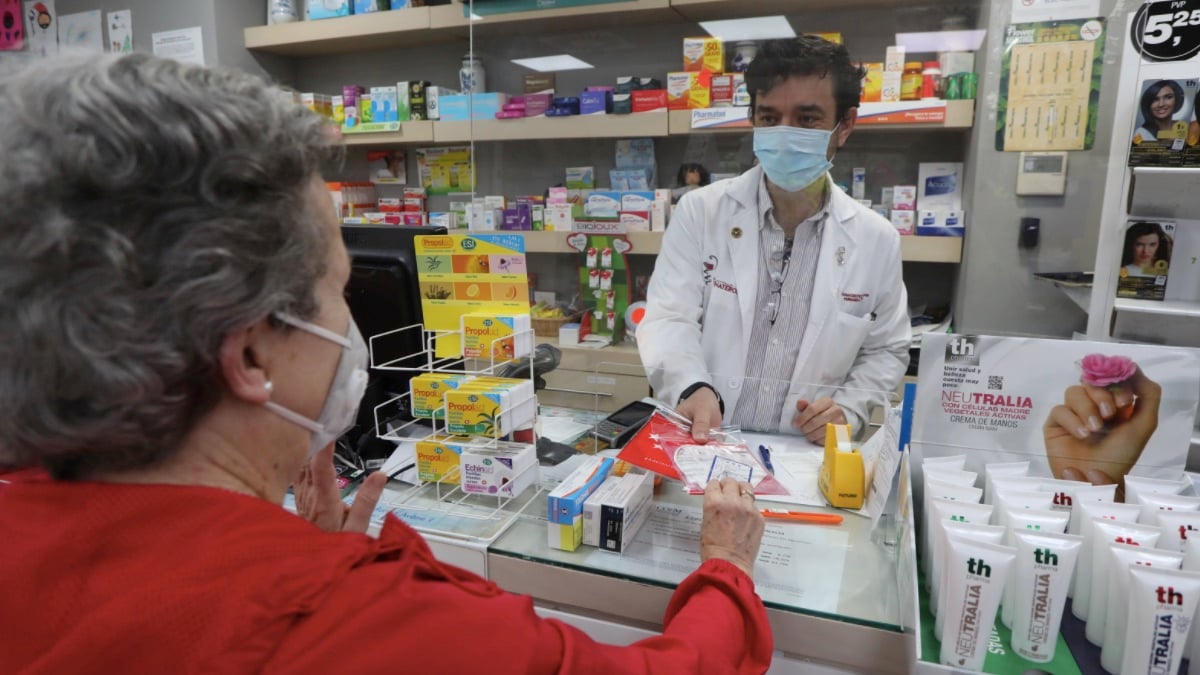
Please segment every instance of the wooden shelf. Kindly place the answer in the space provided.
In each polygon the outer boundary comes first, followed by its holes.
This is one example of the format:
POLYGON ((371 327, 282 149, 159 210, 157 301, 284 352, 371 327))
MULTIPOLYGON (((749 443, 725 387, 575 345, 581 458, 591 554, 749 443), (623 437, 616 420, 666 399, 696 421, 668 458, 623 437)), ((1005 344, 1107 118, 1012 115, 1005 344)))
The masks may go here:
POLYGON ((431 143, 435 141, 434 130, 434 123, 429 121, 411 121, 402 123, 400 131, 392 132, 344 134, 344 145, 349 146, 390 145, 417 143, 431 143))
POLYGON ((1120 311, 1184 317, 1200 318, 1200 302, 1174 301, 1160 301, 1117 298, 1114 302, 1114 309, 1120 311))
MULTIPOLYGON (((609 115, 525 118, 508 120, 478 120, 473 123, 474 141, 536 140, 646 137, 666 137, 668 130, 668 116, 665 111, 622 115, 609 115)), ((472 124, 466 121, 444 122, 433 122, 433 138, 437 143, 466 142, 471 140, 472 124)))
POLYGON ((429 8, 431 12, 431 30, 449 35, 467 37, 469 26, 473 26, 476 35, 530 34, 545 28, 558 32, 585 30, 639 23, 680 22, 680 17, 671 7, 671 0, 630 0, 622 2, 477 16, 468 20, 460 3, 429 8))
POLYGON ((311 21, 300 21, 276 25, 255 26, 244 29, 244 40, 246 49, 295 57, 338 54, 411 46, 458 39, 456 35, 449 32, 431 30, 431 7, 414 8, 311 21))
POLYGON ((901 243, 902 261, 910 262, 957 263, 961 262, 963 242, 963 237, 919 236, 901 236, 901 243))
MULTIPOLYGON (((975 100, 954 100, 946 102, 946 118, 944 122, 938 123, 872 124, 860 124, 855 127, 854 134, 899 131, 940 129, 970 129, 974 125, 975 100)), ((693 129, 691 125, 692 110, 673 110, 668 112, 670 135, 686 135, 699 133, 735 134, 751 132, 751 127, 729 127, 710 129, 693 129)))
POLYGON ((928 5, 928 2, 920 0, 755 0, 751 2, 728 0, 671 0, 671 6, 684 20, 697 22, 702 21, 745 18, 755 16, 763 16, 800 13, 820 10, 841 9, 861 9, 928 5))
MULTIPOLYGON (((524 235, 527 253, 579 253, 574 249, 567 245, 567 239, 573 232, 544 231, 532 232, 520 232, 524 235)), ((632 247, 628 254, 636 255, 657 255, 661 246, 663 232, 632 232, 622 235, 631 243, 632 247)))
MULTIPOLYGON (((902 236, 902 259, 906 262, 960 263, 963 239, 959 237, 902 236)), ((527 253, 572 253, 576 251, 567 245, 566 238, 573 233, 566 232, 520 232, 525 238, 527 253)), ((632 232, 625 235, 633 247, 630 253, 634 255, 657 255, 660 250, 663 232, 632 232)))

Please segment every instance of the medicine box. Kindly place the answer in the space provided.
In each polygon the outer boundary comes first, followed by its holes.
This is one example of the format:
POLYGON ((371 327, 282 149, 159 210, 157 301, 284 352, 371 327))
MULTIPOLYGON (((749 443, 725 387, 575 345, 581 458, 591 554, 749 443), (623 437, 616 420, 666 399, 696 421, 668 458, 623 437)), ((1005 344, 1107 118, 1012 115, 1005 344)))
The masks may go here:
POLYGON ((622 209, 622 193, 614 191, 594 191, 589 195, 584 203, 584 214, 588 216, 615 217, 622 209))
POLYGON ((459 435, 503 436, 532 424, 537 409, 531 380, 520 380, 500 378, 475 378, 445 393, 446 429, 449 433, 459 435))
POLYGON ((571 204, 547 204, 545 208, 545 229, 552 231, 561 231, 568 232, 572 230, 574 220, 572 214, 572 209, 571 204))
POLYGON ((911 210, 903 210, 893 209, 890 214, 890 219, 899 234, 904 235, 909 235, 914 234, 915 212, 911 210))
POLYGON ((708 70, 711 74, 720 74, 724 72, 724 53, 722 40, 715 37, 695 37, 683 39, 683 71, 690 71, 708 70))
POLYGON ((893 187, 893 193, 891 205, 893 210, 901 210, 914 211, 917 206, 917 187, 910 185, 898 185, 893 187))
POLYGON ((619 221, 626 232, 647 232, 651 231, 651 213, 648 209, 643 211, 621 211, 619 214, 619 221))
POLYGON ((523 74, 523 94, 554 94, 556 83, 556 77, 554 73, 523 74))
POLYGON ((462 450, 460 474, 463 493, 514 498, 533 485, 537 476, 537 458, 535 446, 530 444, 498 442, 495 446, 465 446, 462 450))
POLYGON ((532 348, 531 318, 529 314, 465 313, 460 320, 463 344, 463 356, 470 358, 490 358, 500 361, 504 361, 527 356, 532 348))
POLYGON ((667 93, 665 89, 652 89, 650 90, 635 90, 632 94, 632 113, 662 111, 667 109, 667 93))
POLYGON ((733 105, 734 85, 734 80, 732 75, 715 75, 711 78, 710 89, 710 107, 727 107, 733 105))
POLYGON ((351 14, 351 7, 348 0, 310 0, 306 5, 306 18, 309 20, 314 20, 348 16, 351 14))
POLYGON ((416 466, 419 480, 427 482, 439 482, 447 484, 459 484, 461 475, 460 462, 463 443, 469 441, 469 438, 440 435, 433 438, 416 442, 415 451, 416 466))
MULTIPOLYGON (((389 0, 354 0, 353 11, 355 15, 385 11, 391 9, 391 5, 389 0)), ((316 0, 310 0, 311 3, 316 0)))
POLYGON ((438 106, 441 121, 465 121, 469 120, 468 106, 475 120, 488 120, 495 119, 496 113, 501 112, 504 105, 508 103, 508 94, 492 91, 491 93, 476 93, 472 95, 463 94, 439 96, 438 106))
POLYGON ((916 207, 921 210, 962 210, 962 184, 963 163, 920 163, 918 169, 918 190, 916 207))
MULTIPOLYGON (((691 71, 689 72, 672 72, 667 74, 666 82, 667 100, 667 108, 671 110, 678 110, 702 108, 710 107, 710 82, 711 76, 701 71, 691 71)), ((732 99, 732 88, 730 88, 730 102, 732 99)))
POLYGON ((649 211, 655 199, 655 193, 651 191, 626 191, 621 194, 620 201, 620 211, 649 211))
POLYGON ((370 91, 372 116, 374 122, 399 122, 397 87, 391 86, 384 87, 372 87, 370 91))
POLYGON ((653 488, 653 475, 646 473, 628 473, 622 476, 609 476, 604 482, 584 503, 583 520, 583 544, 615 552, 621 552, 627 549, 650 513, 653 488))
POLYGON ((566 178, 565 182, 567 190, 573 190, 592 189, 595 187, 594 174, 594 168, 590 166, 584 167, 567 167, 565 170, 566 178))
POLYGON ((965 233, 965 221, 964 212, 960 210, 952 210, 948 211, 935 211, 936 217, 936 224, 931 227, 926 227, 919 224, 916 230, 916 234, 924 236, 945 236, 962 237, 965 233))
POLYGON ((612 103, 612 96, 611 92, 605 91, 583 91, 580 96, 580 114, 585 115, 589 115, 606 114, 611 111, 612 103))
POLYGON ((582 544, 583 528, 582 516, 584 503, 607 478, 615 461, 608 457, 587 456, 579 466, 551 491, 547 498, 547 513, 548 543, 549 547, 567 551, 574 551, 582 544))
POLYGON ((423 373, 410 378, 410 398, 411 410, 413 417, 426 419, 444 419, 444 395, 447 390, 454 389, 467 380, 467 376, 449 373, 423 373))
POLYGON ((447 96, 460 95, 459 91, 445 87, 435 86, 431 86, 426 89, 426 104, 427 116, 429 120, 441 120, 441 100, 447 96))

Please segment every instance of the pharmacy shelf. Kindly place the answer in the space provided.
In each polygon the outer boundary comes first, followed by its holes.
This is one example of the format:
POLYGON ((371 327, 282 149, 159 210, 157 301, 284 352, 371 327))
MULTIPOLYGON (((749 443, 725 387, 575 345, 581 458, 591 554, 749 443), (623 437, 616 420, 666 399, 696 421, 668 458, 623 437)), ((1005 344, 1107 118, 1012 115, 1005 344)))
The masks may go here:
POLYGON ((963 237, 923 236, 900 236, 902 260, 906 262, 957 263, 961 262, 963 242, 963 237))
POLYGON ((275 25, 248 27, 243 31, 246 49, 295 57, 341 54, 455 41, 466 39, 472 24, 477 35, 527 34, 545 29, 560 31, 591 29, 636 23, 679 22, 681 17, 671 9, 669 0, 631 0, 623 2, 482 16, 472 19, 465 16, 462 3, 379 12, 362 15, 275 25))
MULTIPOLYGON (((941 129, 954 130, 964 130, 972 128, 974 123, 975 100, 953 100, 946 102, 946 117, 944 122, 934 123, 861 124, 855 127, 854 134, 899 131, 941 129)), ((686 135, 700 133, 736 134, 749 132, 752 127, 727 127, 712 129, 693 129, 691 125, 692 110, 673 110, 668 113, 670 135, 686 135)), ((863 103, 861 109, 869 109, 872 103, 863 103)))
MULTIPOLYGON (((527 253, 579 253, 567 244, 567 238, 575 233, 567 232, 545 231, 523 232, 527 253)), ((661 246, 663 232, 630 232, 623 235, 630 243, 633 248, 627 253, 635 255, 647 254, 652 255, 657 255, 661 246)))
MULTIPOLYGON (((902 261, 910 262, 957 263, 961 261, 962 237, 902 236, 901 241, 902 261)), ((567 244, 567 237, 572 233, 540 231, 542 232, 523 232, 527 253, 572 253, 576 251, 567 244)), ((633 247, 630 253, 636 255, 657 255, 660 250, 663 232, 632 232, 625 235, 633 247)))
POLYGON ((434 123, 429 121, 411 121, 401 123, 401 129, 396 132, 388 132, 347 134, 343 135, 345 146, 367 146, 421 143, 435 143, 434 123))
POLYGON ((762 16, 799 13, 833 9, 863 9, 928 5, 927 0, 756 0, 749 2, 742 0, 671 0, 671 7, 686 21, 702 21, 746 18, 752 16, 762 16))
POLYGON ((1160 301, 1117 298, 1114 302, 1114 310, 1121 311, 1183 317, 1200 318, 1200 302, 1178 301, 1160 301))
POLYGON ((657 137, 666 136, 668 132, 668 116, 666 112, 649 112, 624 115, 612 115, 522 118, 505 120, 480 120, 473 122, 434 122, 433 138, 437 143, 469 142, 474 137, 474 141, 499 141, 645 137, 657 137))
POLYGON ((431 8, 419 7, 360 15, 312 21, 301 21, 276 25, 256 26, 244 29, 245 47, 250 50, 296 57, 338 54, 412 46, 457 39, 456 35, 431 30, 431 8))

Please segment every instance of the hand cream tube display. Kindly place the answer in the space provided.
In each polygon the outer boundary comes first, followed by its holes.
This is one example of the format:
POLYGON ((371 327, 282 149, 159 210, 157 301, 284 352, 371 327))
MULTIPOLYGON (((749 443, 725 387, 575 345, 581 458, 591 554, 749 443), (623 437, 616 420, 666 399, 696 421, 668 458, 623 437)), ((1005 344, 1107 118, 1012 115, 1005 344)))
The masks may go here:
POLYGON ((943 664, 966 670, 979 670, 983 664, 994 623, 997 608, 1016 553, 1014 548, 954 538, 947 538, 948 554, 946 567, 945 612, 947 616, 940 637, 940 660, 943 664))
POLYGON ((925 482, 924 498, 925 502, 923 510, 928 524, 933 526, 924 528, 926 535, 922 552, 925 572, 927 576, 932 574, 932 559, 937 552, 936 547, 937 524, 927 520, 931 513, 930 503, 935 499, 942 499, 966 503, 978 503, 982 492, 979 488, 955 485, 931 479, 925 482))
MULTIPOLYGON (((1005 545, 1016 547, 1016 533, 1030 531, 1057 534, 1065 534, 1070 514, 1060 511, 1033 509, 1016 509, 1009 512, 1008 519, 1009 525, 1006 529, 1005 545)), ((1003 624, 1010 629, 1013 628, 1016 585, 1011 583, 1006 586, 1003 598, 1001 617, 1003 624)), ((1069 574, 1064 583, 1069 587, 1070 579, 1069 574)))
POLYGON ((1168 550, 1184 552, 1187 541, 1194 538, 1200 538, 1200 512, 1194 511, 1175 512, 1171 511, 1158 511, 1155 515, 1155 520, 1154 524, 1162 530, 1162 536, 1157 547, 1168 550))
POLYGON ((1187 477, 1177 480, 1170 480, 1156 479, 1130 475, 1124 476, 1125 494, 1125 503, 1134 504, 1140 504, 1140 494, 1153 493, 1182 494, 1191 486, 1191 481, 1187 477))
POLYGON ((1066 594, 1082 542, 1083 537, 1027 531, 1014 531, 1017 553, 1013 581, 1007 586, 1014 587, 1011 646, 1022 658, 1041 663, 1052 661, 1055 654, 1066 594))
POLYGON ((1089 642, 1102 647, 1107 616, 1107 596, 1111 569, 1108 548, 1110 543, 1119 543, 1150 548, 1155 547, 1161 535, 1160 528, 1129 523, 1121 523, 1098 521, 1094 522, 1094 535, 1091 542, 1092 571, 1089 608, 1087 612, 1085 636, 1089 642))
POLYGON ((1155 514, 1159 512, 1190 512, 1200 511, 1200 497, 1163 493, 1144 493, 1139 496, 1141 511, 1138 522, 1144 524, 1156 524, 1155 514))
MULTIPOLYGON (((1181 568, 1186 571, 1200 572, 1200 538, 1192 537, 1186 540, 1184 547, 1184 559, 1181 568)), ((1200 622, 1193 620, 1188 641, 1188 657, 1190 663, 1200 664, 1200 622)))
MULTIPOLYGON (((1001 546, 1005 533, 1004 528, 994 525, 965 523, 956 521, 945 521, 942 525, 946 537, 954 536, 958 538, 984 542, 1001 546)), ((944 621, 945 613, 944 608, 936 604, 946 596, 940 588, 933 588, 930 595, 930 606, 935 615, 935 634, 940 636, 944 621)), ((940 571, 944 563, 935 560, 935 565, 940 571)), ((941 578, 943 586, 945 582, 944 573, 941 578)))
POLYGON ((1125 636, 1125 652, 1120 671, 1120 675, 1158 675, 1178 672, 1190 623, 1195 614, 1200 592, 1200 573, 1172 570, 1162 570, 1149 567, 1135 566, 1130 568, 1129 621, 1125 636))
POLYGON ((934 467, 927 467, 925 470, 925 479, 927 484, 931 481, 937 481, 941 483, 957 485, 970 488, 974 488, 977 478, 977 473, 970 471, 940 467, 935 465, 934 467))
POLYGON ((1050 478, 1041 480, 1035 489, 1051 491, 1053 495, 1052 500, 1053 508, 1069 512, 1073 503, 1073 491, 1081 487, 1087 487, 1091 484, 1084 482, 1050 478))
POLYGON ((929 522, 929 538, 932 551, 929 576, 929 607, 936 610, 942 582, 942 569, 946 552, 946 532, 942 527, 943 522, 950 520, 961 522, 970 522, 974 525, 988 525, 992 508, 986 504, 979 504, 968 502, 957 502, 936 497, 929 504, 932 509, 929 522))
POLYGON ((1124 638, 1128 621, 1129 571, 1132 566, 1140 565, 1157 569, 1179 569, 1183 559, 1182 553, 1114 543, 1109 545, 1110 568, 1106 626, 1100 661, 1103 668, 1112 673, 1118 673, 1125 651, 1124 638))
POLYGON ((1094 522, 1099 519, 1117 522, 1125 522, 1134 523, 1140 513, 1140 507, 1130 504, 1098 502, 1080 504, 1080 534, 1084 539, 1083 548, 1080 553, 1075 575, 1072 581, 1072 615, 1082 620, 1086 620, 1087 612, 1090 607, 1090 596, 1092 571, 1091 541, 1094 534, 1094 522))
POLYGON ((1096 486, 1089 485, 1077 488, 1070 496, 1073 501, 1068 533, 1074 535, 1080 535, 1082 521, 1080 503, 1114 502, 1117 485, 1113 484, 1096 486))
POLYGON ((922 460, 921 464, 923 471, 931 467, 940 466, 961 470, 965 469, 966 459, 966 454, 953 455, 940 457, 927 457, 922 460))
POLYGON ((996 462, 984 464, 984 482, 983 503, 992 503, 994 491, 993 480, 997 476, 1018 477, 1029 475, 1030 461, 1019 461, 1015 462, 996 462))

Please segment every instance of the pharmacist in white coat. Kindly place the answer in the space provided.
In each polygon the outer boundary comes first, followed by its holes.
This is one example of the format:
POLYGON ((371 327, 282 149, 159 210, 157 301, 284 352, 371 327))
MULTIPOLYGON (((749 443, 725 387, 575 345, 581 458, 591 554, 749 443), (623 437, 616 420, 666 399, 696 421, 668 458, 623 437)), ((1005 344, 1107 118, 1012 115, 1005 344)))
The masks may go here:
POLYGON ((827 422, 849 423, 859 432, 869 418, 871 405, 898 386, 906 370, 911 337, 898 234, 891 224, 835 187, 827 172, 836 150, 844 144, 856 122, 861 73, 844 48, 816 37, 765 42, 746 74, 758 166, 733 179, 723 180, 687 194, 676 207, 649 285, 646 316, 637 331, 639 351, 656 395, 692 420, 694 437, 704 439, 709 428, 724 422, 752 430, 794 430, 820 443, 827 422))

